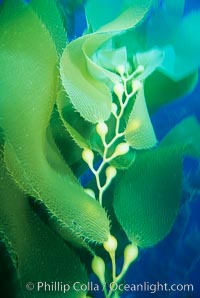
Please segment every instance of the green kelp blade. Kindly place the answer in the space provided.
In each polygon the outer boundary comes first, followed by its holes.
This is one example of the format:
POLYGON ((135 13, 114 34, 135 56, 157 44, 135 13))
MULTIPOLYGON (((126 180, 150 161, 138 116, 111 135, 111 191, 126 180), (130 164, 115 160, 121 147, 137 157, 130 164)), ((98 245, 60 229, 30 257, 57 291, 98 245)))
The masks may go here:
MULTIPOLYGON (((175 64, 180 62, 180 58, 175 54, 175 46, 178 50, 179 40, 179 36, 176 30, 180 27, 178 24, 174 33, 174 38, 168 37, 162 29, 160 33, 163 39, 163 43, 153 39, 153 35, 149 33, 149 39, 152 41, 149 45, 146 41, 146 31, 142 28, 136 28, 136 30, 130 30, 128 31, 117 39, 118 36, 115 37, 115 42, 119 48, 126 44, 128 58, 132 60, 134 56, 134 63, 138 64, 139 60, 137 58, 151 52, 157 46, 165 53, 161 65, 157 64, 157 69, 147 77, 145 73, 145 96, 148 109, 151 115, 161 106, 177 98, 187 94, 193 90, 197 82, 198 74, 196 70, 198 66, 191 72, 187 74, 185 78, 176 77, 175 64), (167 71, 161 70, 162 63, 167 67, 167 71), (172 77, 169 73, 173 73, 172 77)), ((190 33, 189 35, 185 29, 185 35, 188 35, 188 47, 190 47, 190 44, 194 45, 194 52, 198 52, 198 40, 199 36, 195 36, 193 41, 189 42, 189 40, 195 31, 194 29, 189 29, 190 33)), ((158 32, 165 20, 162 16, 160 19, 161 24, 154 25, 153 28, 154 33, 158 32)), ((183 68, 180 65, 180 69, 184 70, 185 67, 190 67, 190 63, 188 59, 183 68)), ((193 59, 191 54, 190 56, 192 64, 196 56, 196 54, 193 59)), ((182 41, 179 52, 184 48, 182 41)), ((177 11, 181 11, 183 8, 176 8, 177 11)), ((180 21, 179 16, 176 20, 180 21)), ((152 67, 151 62, 148 66, 152 67)), ((188 19, 186 18, 182 25, 188 19)), ((185 42, 187 42, 185 36, 184 38, 185 42)), ((195 19, 196 24, 199 22, 195 19)), ((151 19, 154 17, 151 14, 151 19)), ((176 13, 180 15, 182 13, 176 13)), ((175 3, 174 6, 177 4, 179 3, 175 3)), ((184 58, 189 58, 189 56, 184 58)), ((148 24, 150 24, 149 20, 148 24)))
MULTIPOLYGON (((16 270, 17 264, 17 257, 15 253, 12 248, 11 244, 4 234, 1 230, 1 223, 0 225, 0 265, 1 263, 0 270, 0 280, 1 288, 0 293, 2 297, 13 298, 21 298, 20 295, 20 288, 19 277, 16 270)), ((1 202, 1 198, 0 196, 0 200, 1 202)))
MULTIPOLYGON (((108 87, 112 89, 114 84, 118 83, 120 81, 120 77, 119 74, 116 74, 116 69, 114 69, 114 72, 101 65, 101 61, 99 61, 99 55, 105 47, 106 48, 110 48, 112 52, 112 56, 114 57, 116 52, 112 45, 112 38, 114 34, 115 33, 106 33, 102 34, 94 33, 95 34, 88 35, 83 45, 83 52, 85 56, 88 70, 90 74, 92 77, 105 83, 108 87)), ((118 61, 116 65, 117 66, 118 66, 120 61, 118 61)), ((111 56, 111 61, 113 61, 114 62, 112 57, 111 56)))
POLYGON ((119 79, 117 75, 105 69, 92 60, 92 57, 97 50, 107 41, 120 31, 125 30, 139 23, 144 17, 150 6, 151 1, 140 1, 140 6, 136 0, 133 5, 123 3, 123 5, 128 5, 128 7, 113 23, 109 23, 106 27, 93 34, 89 34, 79 38, 68 45, 67 46, 62 56, 61 63, 61 77, 63 85, 73 105, 83 118, 91 123, 95 123, 106 120, 109 118, 111 111, 112 96, 111 95, 109 81, 116 83, 119 79), (128 16, 126 16, 127 10, 128 12, 128 16))
POLYGON ((199 158, 200 156, 200 125, 196 118, 192 116, 190 116, 183 120, 172 129, 166 136, 162 141, 162 146, 167 146, 171 144, 175 144, 180 147, 180 150, 182 150, 182 154, 190 156, 195 158, 199 158))
POLYGON ((130 114, 128 122, 125 131, 125 138, 127 142, 132 148, 140 150, 141 149, 148 149, 153 147, 157 144, 157 140, 155 134, 149 115, 146 105, 143 87, 139 90, 134 105, 130 114))
MULTIPOLYGON (((59 146, 57 146, 57 144, 53 134, 53 129, 52 131, 50 125, 47 129, 45 147, 44 151, 45 151, 46 158, 51 167, 56 171, 63 174, 63 175, 67 175, 69 174, 68 167, 67 168, 64 159, 65 156, 61 154, 61 150, 59 146)), ((68 150, 70 149, 66 146, 69 144, 68 141, 67 139, 65 145, 66 145, 65 150, 68 148, 68 150)), ((74 178, 73 174, 72 177, 74 178)), ((71 161, 74 162, 74 160, 71 161)))
POLYGON ((119 222, 130 240, 141 247, 153 246, 168 234, 173 224, 179 209, 182 185, 182 160, 184 155, 194 155, 194 150, 200 154, 199 148, 199 135, 200 127, 198 123, 190 119, 186 119, 171 131, 169 135, 161 143, 159 147, 153 150, 138 153, 135 161, 129 169, 121 174, 116 183, 114 202, 114 209, 119 222), (175 138, 181 130, 182 132, 181 138, 182 144, 180 141, 180 135, 178 142, 174 143, 175 138), (198 149, 190 149, 197 148, 196 143, 198 143, 198 149), (194 128, 194 134, 191 128, 194 128))
POLYGON ((59 113, 57 109, 57 107, 55 107, 51 116, 50 125, 49 129, 54 140, 54 142, 58 148, 68 165, 72 165, 81 159, 81 150, 79 147, 72 138, 71 136, 64 126, 59 113), (67 147, 67 152, 66 150, 67 147))
POLYGON ((92 29, 93 32, 98 30, 104 32, 112 31, 125 30, 130 28, 134 26, 144 18, 146 14, 149 10, 152 4, 152 0, 134 0, 130 1, 126 0, 119 1, 113 0, 108 1, 104 0, 100 1, 96 0, 88 0, 85 5, 86 15, 88 23, 88 27, 92 29))
MULTIPOLYGON (((127 65, 127 53, 126 48, 124 45, 120 48, 116 48, 113 42, 113 37, 120 32, 121 32, 137 25, 144 17, 146 13, 150 7, 150 0, 149 2, 149 7, 146 0, 138 5, 136 0, 134 3, 123 3, 123 6, 127 6, 126 7, 125 11, 121 12, 120 16, 112 22, 101 28, 96 33, 92 34, 88 37, 83 45, 83 50, 87 62, 87 66, 90 73, 96 79, 104 81, 112 90, 114 84, 118 83, 120 80, 119 74, 116 74, 116 68, 120 65, 127 65)), ((87 7, 87 5, 90 1, 85 3, 87 7)), ((112 14, 112 11, 109 12, 112 14)))
POLYGON ((60 297, 77 298, 82 298, 86 297, 86 292, 81 290, 76 292, 73 288, 75 282, 87 283, 88 278, 84 267, 81 263, 78 256, 74 253, 62 239, 52 231, 40 219, 33 211, 30 206, 27 198, 18 188, 3 165, 1 155, 0 168, 0 202, 1 206, 0 211, 0 241, 3 241, 5 248, 0 254, 7 253, 4 275, 8 271, 10 277, 8 281, 10 290, 8 292, 5 284, 1 286, 1 295, 4 288, 3 297, 19 298, 38 297, 44 298, 49 297, 62 298, 60 297), (50 285, 54 284, 54 290, 51 291, 45 290, 45 282, 50 285), (61 290, 61 285, 69 284, 67 293, 61 290), (60 285, 60 291, 55 291, 55 283, 60 285), (35 289, 29 290, 28 285, 32 285, 35 289), (43 283, 43 286, 39 282, 43 283), (39 284, 41 287, 39 290, 39 284))
POLYGON ((0 144, 1 146, 4 142, 4 133, 2 128, 0 126, 0 144))
POLYGON ((63 20, 61 14, 61 12, 58 7, 58 1, 56 0, 31 0, 29 5, 30 5, 41 20, 45 25, 51 36, 56 46, 59 55, 62 55, 61 54, 64 49, 66 45, 67 39, 66 33, 64 27, 63 20))
POLYGON ((72 107, 72 105, 64 90, 60 90, 56 101, 58 109, 59 114, 62 121, 66 130, 67 130, 71 137, 78 146, 83 149, 85 148, 89 148, 89 137, 91 128, 88 122, 86 122, 83 118, 82 119, 78 113, 76 113, 72 107))
POLYGON ((132 166, 119 178, 115 192, 114 207, 118 220, 128 236, 129 240, 141 247, 153 246, 159 241, 164 238, 171 228, 179 208, 181 192, 181 177, 182 165, 181 160, 176 151, 165 148, 163 150, 155 151, 148 151, 138 156, 132 166))
POLYGON ((176 82, 166 76, 162 73, 158 71, 155 71, 154 73, 145 80, 144 91, 145 89, 145 97, 149 113, 152 114, 162 106, 170 102, 175 99, 192 92, 192 91, 196 85, 198 80, 198 72, 196 71, 190 75, 183 79, 178 82, 176 82))
POLYGON ((55 170, 49 163, 46 158, 45 146, 46 132, 57 94, 58 85, 57 58, 56 50, 51 38, 45 28, 29 7, 21 2, 12 0, 6 2, 0 20, 0 43, 1 47, 0 52, 0 99, 0 124, 4 131, 5 135, 5 161, 10 171, 14 178, 23 189, 27 193, 44 203, 52 219, 52 226, 60 235, 69 240, 70 235, 77 238, 86 239, 100 243, 106 240, 109 233, 109 222, 103 208, 94 200, 86 194, 66 164, 66 175, 55 170))
MULTIPOLYGON (((83 50, 83 46, 87 39, 91 37, 87 35, 76 40, 70 43, 66 48, 62 56, 61 63, 61 77, 63 85, 65 89, 69 96, 72 103, 75 108, 80 114, 84 119, 92 123, 96 123, 108 119, 111 111, 111 107, 112 99, 110 91, 108 87, 102 82, 92 77, 88 69, 87 64, 87 58, 83 50)), ((93 41, 97 40, 99 44, 104 42, 109 37, 102 35, 93 37, 93 41)), ((93 49, 95 52, 96 48, 96 44, 93 49)))

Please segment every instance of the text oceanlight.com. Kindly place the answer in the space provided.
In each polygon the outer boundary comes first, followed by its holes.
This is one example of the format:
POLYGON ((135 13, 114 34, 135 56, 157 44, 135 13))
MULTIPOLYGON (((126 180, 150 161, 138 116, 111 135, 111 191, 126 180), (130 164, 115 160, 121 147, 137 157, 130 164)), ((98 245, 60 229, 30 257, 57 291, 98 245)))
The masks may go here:
POLYGON ((39 281, 35 283, 31 282, 26 283, 26 288, 28 291, 47 292, 59 292, 66 293, 70 291, 77 291, 75 292, 83 291, 87 292, 88 291, 96 292, 100 292, 105 290, 105 288, 110 289, 114 292, 116 291, 131 292, 149 292, 153 294, 159 292, 193 292, 194 288, 193 284, 174 284, 155 282, 157 283, 151 283, 146 281, 138 284, 134 283, 117 283, 113 282, 109 284, 110 283, 105 283, 103 287, 98 284, 93 282, 89 282, 85 284, 80 282, 75 282, 72 284, 57 281, 53 282, 39 281))

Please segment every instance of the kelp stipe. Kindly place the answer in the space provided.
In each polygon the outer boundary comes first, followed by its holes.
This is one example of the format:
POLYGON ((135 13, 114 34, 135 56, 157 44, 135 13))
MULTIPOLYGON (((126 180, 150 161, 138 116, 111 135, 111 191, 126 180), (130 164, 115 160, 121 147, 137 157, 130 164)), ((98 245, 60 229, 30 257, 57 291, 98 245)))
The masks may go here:
MULTIPOLYGON (((91 263, 87 270, 92 271, 98 276, 106 298, 119 297, 121 293, 115 290, 112 285, 108 289, 105 285, 107 274, 111 276, 110 280, 115 284, 119 283, 125 275, 131 264, 136 260, 141 248, 155 245, 169 233, 179 210, 182 182, 182 162, 185 155, 200 157, 200 125, 194 116, 185 119, 170 131, 162 141, 158 143, 150 115, 163 104, 193 89, 197 81, 198 56, 193 55, 192 64, 187 54, 189 66, 182 70, 180 57, 186 55, 178 47, 179 33, 187 44, 187 38, 193 41, 193 48, 199 47, 199 40, 185 33, 188 18, 195 27, 198 23, 198 12, 181 19, 183 1, 179 1, 175 4, 166 0, 165 20, 167 28, 176 23, 178 30, 168 32, 167 37, 153 35, 154 30, 160 19, 159 13, 151 0, 121 1, 118 6, 112 1, 89 0, 84 4, 88 27, 84 35, 68 44, 60 12, 54 0, 34 0, 25 5, 23 1, 5 0, 0 14, 0 72, 1 76, 0 101, 0 124, 2 132, 1 179, 1 199, 2 203, 0 227, 0 234, 4 242, 14 268, 13 276, 17 277, 16 296, 34 297, 35 293, 25 291, 25 283, 30 280, 37 284, 38 263, 34 264, 34 258, 40 260, 44 257, 44 267, 38 278, 59 280, 70 283, 72 291, 66 293, 52 293, 52 297, 85 297, 92 294, 85 291, 73 291, 75 279, 83 283, 87 283, 88 277, 77 255, 81 257, 82 263, 87 263, 82 256, 86 249, 91 263), (84 190, 78 179, 88 168, 92 171, 91 180, 84 190), (65 147, 67 143, 61 141, 70 137, 73 144, 74 156, 66 158, 69 148, 65 147), (124 253, 124 261, 118 274, 116 268, 116 255, 124 253), (127 238, 123 244, 115 228, 120 226, 127 238), (28 243, 26 255, 32 255, 26 264, 23 258, 23 243, 28 243), (37 206, 33 211, 26 195, 31 195, 37 206), (112 266, 111 271, 104 261, 108 253, 112 266), (105 8, 107 13, 99 18, 99 5, 105 8), (51 262, 54 256, 59 268, 59 275, 51 262), (169 12, 176 12, 170 22, 169 12), (46 240, 40 244, 43 234, 46 240), (70 249, 63 240, 68 241, 70 249), (59 258, 59 249, 63 256, 59 258), (76 252, 71 251, 76 245, 76 252), (40 220, 36 213, 40 213, 40 220), (48 221, 41 222, 48 217, 48 221), (63 132, 64 127, 68 133, 63 132)), ((40 291, 41 298, 46 293, 40 291)))

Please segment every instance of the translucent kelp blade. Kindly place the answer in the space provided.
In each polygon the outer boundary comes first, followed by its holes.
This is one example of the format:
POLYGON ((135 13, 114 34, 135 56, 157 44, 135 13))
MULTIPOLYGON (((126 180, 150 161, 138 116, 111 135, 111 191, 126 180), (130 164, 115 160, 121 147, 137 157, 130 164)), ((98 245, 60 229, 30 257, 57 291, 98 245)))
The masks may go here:
POLYGON ((151 7, 153 0, 131 0, 133 1, 126 0, 118 1, 114 0, 108 1, 104 0, 100 1, 96 0, 88 0, 85 5, 86 11, 86 15, 88 22, 88 27, 92 29, 93 32, 98 30, 104 32, 112 31, 125 30, 134 27, 138 22, 142 20, 151 7))
POLYGON ((90 1, 86 1, 85 8, 86 15, 89 29, 91 29, 93 32, 96 31, 101 27, 112 21, 114 19, 121 13, 122 7, 122 1, 118 0, 113 0, 109 1, 103 0, 104 1, 92 0, 88 0, 90 1))
POLYGON ((200 63, 200 58, 199 54, 200 50, 200 37, 196 29, 200 27, 200 11, 195 11, 184 17, 178 28, 177 33, 172 42, 174 49, 176 59, 175 59, 173 67, 169 67, 171 60, 170 62, 171 57, 166 57, 164 60, 160 70, 164 72, 168 76, 176 81, 180 80, 184 78, 195 71, 199 67, 200 63))
POLYGON ((63 240, 47 227, 33 211, 30 206, 28 200, 18 188, 2 164, 2 157, 1 155, 0 168, 0 202, 1 206, 0 213, 0 239, 5 245, 7 256, 10 257, 5 265, 11 277, 9 289, 13 289, 11 297, 5 288, 1 285, 5 290, 3 297, 21 298, 22 297, 46 297, 50 294, 45 292, 45 282, 51 284, 52 281, 60 285, 69 284, 70 288, 67 292, 61 291, 54 291, 53 297, 62 297, 77 298, 82 298, 86 296, 86 292, 82 291, 74 291, 73 286, 77 281, 85 284, 87 281, 87 275, 84 268, 76 254, 73 252, 63 240), (28 287, 29 285, 31 290, 31 285, 35 288, 30 291, 28 287))
POLYGON ((127 61, 127 54, 126 47, 122 47, 118 49, 115 49, 111 46, 112 47, 107 49, 105 48, 97 51, 96 56, 96 62, 100 64, 102 67, 110 70, 114 72, 116 72, 116 66, 121 65, 126 65, 127 61))
MULTIPOLYGON (((56 100, 59 113, 59 114, 66 129, 67 130, 74 141, 80 148, 89 148, 89 140, 88 140, 74 127, 70 124, 70 118, 69 115, 67 115, 69 119, 66 119, 65 115, 69 105, 70 104, 68 99, 67 98, 66 94, 63 89, 62 91, 60 91, 56 100)), ((81 122, 77 123, 78 126, 83 132, 84 135, 86 126, 84 127, 81 122)), ((71 115, 70 116, 72 117, 76 117, 76 115, 74 115, 74 110, 72 110, 73 114, 71 115)), ((82 121, 86 123, 85 121, 81 119, 82 121)))
POLYGON ((141 88, 137 95, 135 102, 128 121, 127 126, 125 130, 125 138, 127 142, 132 148, 137 149, 146 149, 154 147, 157 143, 157 141, 151 121, 149 115, 146 105, 143 88, 141 88))
MULTIPOLYGON (((88 63, 87 59, 89 59, 83 51, 83 46, 84 44, 90 36, 84 36, 70 43, 66 48, 62 56, 61 63, 61 74, 62 82, 64 86, 66 91, 69 95, 71 101, 73 105, 83 118, 88 121, 94 123, 108 119, 111 111, 111 107, 112 99, 110 91, 108 87, 102 82, 92 77, 88 69, 87 64, 88 63)), ((101 35, 92 36, 94 44, 93 52, 96 50, 96 40, 100 44, 107 40, 109 36, 101 35)), ((101 76, 101 69, 100 74, 101 76)))
POLYGON ((58 53, 61 54, 66 45, 67 36, 66 35, 65 31, 62 17, 57 4, 58 0, 42 0, 44 1, 38 0, 31 0, 30 3, 31 6, 35 12, 39 17, 46 27, 52 37, 57 49, 58 53))
MULTIPOLYGON (((55 107, 51 116, 50 125, 49 131, 50 131, 57 148, 58 148, 68 165, 72 165, 81 159, 81 150, 74 141, 71 136, 66 129, 63 124, 63 122, 57 109, 57 107, 55 107)), ((74 112, 73 115, 74 117, 74 112)))
MULTIPOLYGON (((47 129, 46 137, 45 148, 46 158, 48 162, 51 166, 53 168, 58 172, 64 174, 64 175, 68 175, 68 167, 66 167, 63 156, 61 154, 60 149, 61 148, 57 147, 54 137, 53 132, 49 126, 47 129)), ((67 148, 66 146, 65 149, 67 148)))
MULTIPOLYGON (((170 0, 168 3, 171 12, 174 8, 174 14, 171 15, 167 15, 167 19, 172 18, 172 24, 173 22, 173 15, 176 20, 176 26, 172 25, 170 30, 164 30, 162 26, 165 26, 165 19, 162 15, 157 23, 152 25, 152 29, 151 34, 145 26, 137 28, 134 31, 130 30, 123 35, 117 40, 117 35, 115 41, 120 48, 126 42, 127 54, 130 59, 141 53, 142 55, 149 52, 158 47, 164 52, 164 58, 161 65, 157 65, 158 71, 154 71, 150 76, 146 78, 145 85, 145 95, 149 112, 152 113, 162 105, 176 98, 188 93, 193 89, 197 82, 197 73, 199 54, 197 59, 197 54, 199 51, 199 36, 194 36, 195 28, 199 27, 198 23, 200 18, 198 18, 198 12, 193 13, 185 18, 181 22, 180 15, 182 14, 183 6, 182 0, 173 4, 170 0), (154 38, 154 34, 159 32, 162 42, 154 38), (191 16, 192 21, 189 25, 188 28, 184 25, 191 16), (184 36, 179 43, 181 34, 184 36), (183 43, 187 44, 185 47, 183 43), (189 46, 190 51, 187 50, 189 46), (188 55, 185 53, 188 51, 188 55)), ((154 19, 154 16, 162 10, 159 7, 151 16, 147 23, 147 27, 154 19)), ((133 61, 137 63, 137 58, 133 61)), ((165 10, 163 13, 167 13, 165 10)))
MULTIPOLYGON (((85 56, 88 70, 92 77, 96 79, 104 82, 107 86, 112 88, 114 83, 115 84, 120 81, 120 79, 119 74, 116 74, 116 68, 114 72, 109 70, 109 67, 108 69, 103 67, 98 59, 98 57, 104 47, 110 46, 111 49, 113 53, 112 54, 111 61, 114 62, 112 56, 113 58, 115 54, 115 50, 112 45, 112 41, 111 37, 112 37, 114 33, 108 33, 100 34, 100 37, 99 35, 94 33, 89 36, 88 37, 85 41, 83 45, 83 52, 85 56)), ((116 65, 119 65, 120 60, 116 65)))
POLYGON ((146 52, 137 52, 134 58, 135 61, 134 61, 136 65, 141 65, 144 67, 144 71, 136 78, 139 80, 144 80, 160 66, 163 60, 164 55, 164 51, 158 48, 154 48, 146 52))
POLYGON ((130 5, 127 11, 131 11, 129 17, 126 16, 126 12, 124 12, 114 21, 117 25, 110 24, 106 25, 106 30, 102 30, 97 33, 86 35, 70 43, 66 48, 62 56, 61 63, 61 76, 63 85, 66 91, 69 95, 71 101, 75 108, 85 120, 94 123, 107 120, 109 118, 111 111, 111 105, 112 99, 109 87, 109 81, 116 83, 118 76, 100 66, 91 59, 94 54, 106 41, 110 39, 119 31, 124 30, 139 23, 144 17, 150 6, 151 1, 143 1, 138 4, 137 1, 130 5))
POLYGON ((66 165, 67 174, 60 173, 51 167, 46 159, 45 144, 46 132, 57 94, 58 84, 57 61, 56 50, 50 36, 43 25, 28 6, 22 4, 21 1, 7 1, 0 19, 0 42, 1 46, 0 55, 0 73, 1 79, 0 98, 0 122, 5 134, 5 157, 6 163, 15 180, 20 184, 24 191, 44 203, 48 211, 51 216, 54 229, 65 238, 69 238, 69 235, 79 238, 98 242, 102 242, 106 239, 109 232, 109 222, 105 212, 98 203, 86 194, 72 173, 69 167, 66 165))
POLYGON ((138 153, 135 161, 131 167, 119 178, 116 184, 114 203, 115 212, 120 223, 126 232, 129 239, 133 242, 142 247, 150 246, 154 245, 168 234, 174 222, 179 207, 181 195, 182 181, 182 160, 184 155, 194 155, 200 154, 199 147, 200 140, 199 137, 200 127, 198 123, 191 119, 187 119, 169 133, 157 149, 138 153), (178 142, 174 143, 178 134, 178 142), (181 130, 183 135, 179 135, 181 130))

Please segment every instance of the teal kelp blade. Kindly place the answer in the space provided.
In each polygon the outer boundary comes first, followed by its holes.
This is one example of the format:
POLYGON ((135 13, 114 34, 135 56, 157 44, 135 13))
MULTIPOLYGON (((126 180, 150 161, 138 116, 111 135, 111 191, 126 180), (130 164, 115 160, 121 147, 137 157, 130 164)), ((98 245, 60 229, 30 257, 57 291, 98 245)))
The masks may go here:
POLYGON ((200 65, 200 59, 199 55, 200 47, 200 39, 197 29, 200 25, 200 11, 194 11, 183 18, 178 27, 177 32, 172 42, 176 59, 174 63, 170 63, 171 56, 167 57, 163 62, 161 67, 161 71, 165 74, 171 78, 176 81, 180 80, 186 77, 195 71, 200 65))
MULTIPOLYGON (((144 84, 145 96, 149 113, 152 114, 162 106, 178 98, 191 92, 197 84, 198 78, 198 66, 196 63, 196 68, 192 70, 192 72, 188 74, 188 73, 182 78, 175 77, 176 73, 174 66, 177 62, 179 58, 175 56, 173 45, 164 45, 164 48, 159 45, 159 49, 156 43, 151 45, 153 46, 146 50, 147 45, 145 40, 146 36, 146 32, 140 28, 135 32, 130 31, 117 41, 118 46, 127 45, 127 54, 130 60, 133 60, 136 66, 140 64, 145 66, 145 71, 138 77, 145 80, 144 84), (163 57, 162 61, 158 55, 151 55, 157 52, 159 55, 159 50, 163 57), (167 66, 168 72, 163 70, 163 62, 167 66), (173 77, 168 73, 172 71, 174 73, 173 77)), ((187 57, 187 67, 194 65, 195 56, 191 55, 189 60, 189 54, 187 57)), ((195 48, 194 41, 193 43, 195 50, 195 48)), ((165 41, 167 42, 167 36, 165 41)), ((156 28, 154 28, 155 32, 156 28)))
POLYGON ((128 238, 139 246, 143 247, 152 246, 164 238, 169 232, 173 224, 179 209, 182 185, 182 160, 185 155, 194 156, 200 156, 200 124, 193 118, 189 118, 182 122, 170 132, 160 144, 157 149, 149 151, 142 152, 136 157, 135 161, 129 169, 121 175, 116 184, 114 203, 114 207, 118 220, 127 234, 128 238))
POLYGON ((21 2, 21 1, 5 1, 4 8, 0 20, 0 87, 0 125, 3 129, 5 134, 5 158, 6 164, 14 178, 26 192, 45 204, 50 215, 53 228, 66 239, 75 237, 103 243, 109 233, 109 222, 103 208, 94 200, 86 194, 66 163, 66 173, 56 171, 46 159, 46 132, 57 94, 58 87, 57 56, 56 49, 48 32, 38 18, 29 7, 21 2))
MULTIPOLYGON (((162 51, 164 55, 162 63, 156 67, 158 69, 145 79, 145 95, 149 112, 152 113, 156 111, 160 106, 192 91, 197 83, 197 71, 199 64, 199 36, 196 32, 196 30, 199 26, 199 12, 195 11, 188 15, 182 18, 182 15, 184 7, 184 0, 176 1, 166 0, 164 5, 159 5, 157 0, 153 7, 153 11, 149 17, 148 21, 143 25, 135 28, 135 30, 130 30, 118 38, 117 43, 119 47, 126 45, 127 51, 127 55, 131 62, 132 58, 137 62, 137 57, 141 55, 141 57, 146 53, 153 51, 153 49, 158 48, 162 51)), ((154 63, 150 56, 148 61, 154 63)), ((152 65, 150 62, 149 64, 150 68, 152 65)))
POLYGON ((104 0, 100 1, 96 0, 87 0, 85 5, 86 15, 88 23, 88 27, 95 31, 99 30, 104 32, 125 30, 131 28, 138 23, 138 19, 142 20, 141 19, 141 15, 145 15, 149 10, 152 4, 153 0, 121 0, 123 1, 117 0, 112 0, 108 1, 104 0))

